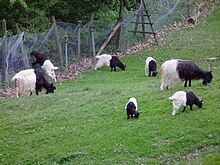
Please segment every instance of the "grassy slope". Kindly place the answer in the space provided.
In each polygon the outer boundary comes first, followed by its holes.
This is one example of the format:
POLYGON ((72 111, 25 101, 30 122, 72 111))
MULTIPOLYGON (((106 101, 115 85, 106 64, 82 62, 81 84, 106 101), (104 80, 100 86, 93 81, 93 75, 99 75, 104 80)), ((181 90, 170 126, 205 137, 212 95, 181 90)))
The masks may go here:
POLYGON ((208 22, 199 25, 198 27, 181 31, 174 33, 168 38, 165 46, 151 51, 145 50, 130 56, 126 56, 121 60, 126 63, 127 67, 125 72, 119 70, 111 73, 107 67, 103 67, 100 71, 90 71, 83 73, 82 77, 76 80, 57 84, 57 90, 55 94, 49 95, 42 93, 38 96, 27 97, 19 99, 0 100, 0 122, 1 126, 0 131, 0 161, 4 164, 31 164, 35 163, 46 164, 81 164, 126 164, 158 164, 160 163, 182 161, 189 154, 193 154, 197 150, 205 150, 200 155, 198 162, 202 161, 207 164, 219 162, 219 150, 211 151, 212 147, 220 145, 219 136, 220 132, 219 121, 220 106, 219 102, 220 94, 220 60, 212 63, 214 79, 212 83, 208 86, 202 86, 201 81, 192 81, 192 88, 184 88, 181 82, 173 86, 170 90, 161 92, 159 89, 160 83, 160 77, 152 78, 145 77, 144 72, 144 62, 147 56, 152 56, 156 58, 159 66, 166 60, 172 58, 190 59, 195 61, 201 67, 207 69, 207 65, 204 60, 207 57, 219 56, 220 48, 220 10, 217 10, 214 15, 209 18, 208 22), (192 112, 187 109, 185 113, 180 112, 176 117, 171 117, 172 107, 168 97, 178 90, 192 90, 199 96, 205 100, 204 108, 200 109, 194 107, 192 112), (135 120, 127 120, 124 107, 131 95, 137 98, 139 109, 142 113, 139 119, 135 120))

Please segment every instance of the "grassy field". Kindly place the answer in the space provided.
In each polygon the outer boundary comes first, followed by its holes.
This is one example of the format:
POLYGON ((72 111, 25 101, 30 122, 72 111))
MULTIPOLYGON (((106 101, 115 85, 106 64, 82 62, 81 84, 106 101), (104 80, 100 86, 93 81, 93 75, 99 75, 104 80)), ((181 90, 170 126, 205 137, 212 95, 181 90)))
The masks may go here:
POLYGON ((154 50, 144 50, 129 56, 126 56, 121 59, 127 66, 126 71, 110 72, 110 68, 104 67, 97 71, 86 71, 75 80, 55 84, 58 87, 54 94, 47 95, 43 92, 38 96, 35 95, 18 99, 12 99, 0 100, 0 160, 1 164, 119 164, 215 164, 220 164, 220 87, 220 59, 211 63, 214 78, 211 84, 207 86, 202 86, 202 80, 192 81, 192 87, 184 88, 182 82, 175 83, 170 90, 164 91, 159 91, 160 81, 160 76, 148 78, 144 74, 145 57, 151 56, 157 59, 159 68, 165 60, 175 58, 193 60, 199 66, 206 70, 209 69, 205 59, 209 57, 220 56, 220 8, 205 22, 201 23, 195 28, 182 30, 177 32, 173 32, 166 38, 164 46, 154 50), (172 105, 168 97, 178 90, 193 91, 205 101, 203 108, 193 107, 193 112, 188 109, 183 113, 179 111, 178 115, 174 117, 171 116, 172 110, 172 105), (133 119, 127 120, 124 107, 128 100, 132 96, 136 97, 141 114, 139 119, 133 119))

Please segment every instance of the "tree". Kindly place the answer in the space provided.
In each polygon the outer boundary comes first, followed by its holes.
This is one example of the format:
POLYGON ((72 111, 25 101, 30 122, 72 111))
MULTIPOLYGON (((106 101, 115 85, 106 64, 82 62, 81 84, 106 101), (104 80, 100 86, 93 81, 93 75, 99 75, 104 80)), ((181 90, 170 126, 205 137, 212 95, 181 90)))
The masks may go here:
MULTIPOLYGON (((51 24, 51 17, 54 16, 57 20, 66 22, 75 23, 79 20, 83 21, 84 23, 89 21, 89 19, 92 13, 95 13, 95 19, 105 20, 110 22, 114 24, 118 17, 118 13, 120 4, 120 0, 2 0, 0 3, 1 9, 0 16, 0 20, 5 19, 7 20, 7 27, 11 33, 16 33, 15 23, 19 23, 26 31, 39 32, 49 28, 51 24)), ((139 4, 139 0, 132 1, 128 0, 124 0, 125 11, 134 10, 137 6, 139 4)))

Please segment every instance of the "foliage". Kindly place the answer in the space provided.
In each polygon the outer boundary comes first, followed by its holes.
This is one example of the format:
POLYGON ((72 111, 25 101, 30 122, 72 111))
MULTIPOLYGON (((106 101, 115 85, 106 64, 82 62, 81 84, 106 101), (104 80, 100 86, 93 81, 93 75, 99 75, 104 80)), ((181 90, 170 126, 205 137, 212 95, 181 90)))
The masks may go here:
POLYGON ((79 76, 77 80, 56 83, 57 89, 54 94, 48 95, 42 92, 39 96, 34 95, 30 97, 26 97, 19 99, 0 100, 0 122, 1 126, 0 143, 0 159, 2 164, 123 164, 219 164, 220 131, 219 126, 219 113, 220 108, 219 103, 220 91, 219 85, 220 77, 219 73, 220 60, 212 61, 212 69, 214 77, 212 83, 208 86, 201 86, 201 80, 192 82, 192 87, 184 88, 181 82, 174 84, 170 90, 161 92, 159 89, 160 81, 160 76, 148 78, 144 74, 145 57, 152 56, 158 61, 158 68, 165 60, 173 58, 188 59, 195 61, 197 65, 205 69, 208 69, 206 58, 215 56, 219 57, 220 47, 220 35, 219 31, 220 25, 219 19, 220 15, 219 9, 211 16, 207 22, 201 23, 195 28, 182 30, 177 32, 173 31, 166 40, 165 45, 157 49, 151 50, 145 50, 120 59, 128 66, 125 71, 110 72, 109 68, 105 67, 101 68, 100 71, 88 71, 79 76), (199 109, 195 106, 191 112, 188 107, 184 113, 180 112, 176 117, 171 117, 172 105, 168 97, 178 90, 192 90, 205 101, 203 108, 199 109), (132 96, 137 98, 139 109, 142 113, 139 119, 127 120, 124 107, 128 100, 132 96), (196 159, 196 161, 188 162, 189 158, 196 159))
MULTIPOLYGON (((34 0, 30 1, 18 0, 9 0, 5 1, 0 1, 1 11, 0 16, 0 20, 5 19, 7 20, 7 27, 10 32, 16 33, 15 28, 15 24, 18 23, 24 28, 28 31, 37 32, 41 32, 49 28, 51 20, 51 16, 55 16, 58 21, 63 21, 73 23, 75 23, 80 20, 84 22, 88 22, 92 13, 100 13, 94 18, 106 18, 105 12, 111 15, 107 16, 115 18, 116 12, 118 12, 120 1, 118 0, 109 1, 95 0, 34 0)), ((125 8, 128 10, 133 10, 138 3, 138 1, 129 2, 128 0, 125 0, 125 8)), ((116 20, 110 20, 115 21, 116 20)))
MULTIPOLYGON (((140 0, 131 1, 129 0, 67 0, 26 0, 2 0, 0 3, 1 9, 0 16, 0 20, 5 19, 7 20, 7 28, 10 33, 16 33, 15 23, 19 23, 22 28, 26 31, 37 32, 43 32, 50 27, 51 23, 51 17, 55 16, 58 21, 62 21, 66 22, 75 23, 80 20, 84 23, 83 24, 88 22, 90 18, 92 13, 94 13, 94 20, 100 20, 105 21, 111 24, 115 24, 119 17, 120 1, 124 1, 124 15, 136 10, 139 6, 140 0)), ((184 2, 185 5, 192 4, 195 2, 201 2, 204 0, 192 0, 184 2)), ((156 1, 150 0, 147 3, 147 7, 150 7, 157 3, 156 1)), ((172 0, 163 2, 166 3, 177 2, 175 1, 172 0)), ((156 12, 160 8, 156 8, 151 12, 156 12)), ((210 3, 214 0, 209 0, 210 3)), ((0 34, 2 34, 1 29, 0 30, 0 34)))

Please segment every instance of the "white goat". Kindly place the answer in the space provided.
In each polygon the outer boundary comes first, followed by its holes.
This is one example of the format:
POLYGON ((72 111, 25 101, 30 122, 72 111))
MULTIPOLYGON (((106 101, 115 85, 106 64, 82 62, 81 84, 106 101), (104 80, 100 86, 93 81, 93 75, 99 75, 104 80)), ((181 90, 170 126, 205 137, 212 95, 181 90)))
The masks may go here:
POLYGON ((22 96, 25 96, 30 95, 35 91, 36 77, 34 73, 34 69, 26 69, 28 70, 23 70, 19 72, 12 78, 12 82, 14 82, 14 86, 16 94, 17 99, 18 98, 22 96))
POLYGON ((56 88, 53 84, 53 83, 51 84, 46 80, 42 73, 33 69, 25 69, 27 70, 23 70, 16 74, 15 75, 12 79, 12 81, 14 84, 15 91, 16 93, 16 97, 18 98, 22 96, 32 95, 33 91, 34 93, 35 91, 37 96, 39 91, 40 93, 43 87, 44 88, 46 89, 46 94, 53 93, 56 88))

